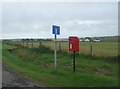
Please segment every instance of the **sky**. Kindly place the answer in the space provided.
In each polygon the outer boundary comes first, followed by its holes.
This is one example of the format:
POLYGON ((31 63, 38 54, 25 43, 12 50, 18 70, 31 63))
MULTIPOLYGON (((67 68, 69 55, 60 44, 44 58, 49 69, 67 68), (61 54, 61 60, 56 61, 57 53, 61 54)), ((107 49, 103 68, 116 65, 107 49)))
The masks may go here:
POLYGON ((2 29, 2 36, 3 40, 5 38, 53 38, 54 36, 52 33, 52 25, 56 25, 60 26, 60 35, 58 35, 58 38, 67 38, 70 36, 86 37, 105 36, 109 36, 118 35, 118 3, 116 2, 5 2, 1 4, 0 3, 0 7, 3 9, 0 9, 0 13, 2 13, 0 17, 0 20, 2 24, 0 24, 0 29, 2 29))

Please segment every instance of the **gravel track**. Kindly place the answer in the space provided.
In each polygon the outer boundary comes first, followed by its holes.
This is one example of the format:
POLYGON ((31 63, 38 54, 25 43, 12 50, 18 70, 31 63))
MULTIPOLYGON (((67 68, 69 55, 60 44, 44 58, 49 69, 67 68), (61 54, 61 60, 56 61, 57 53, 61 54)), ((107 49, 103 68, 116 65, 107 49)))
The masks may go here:
POLYGON ((2 87, 45 87, 45 86, 38 84, 32 81, 22 77, 17 73, 6 65, 4 64, 2 64, 2 87))

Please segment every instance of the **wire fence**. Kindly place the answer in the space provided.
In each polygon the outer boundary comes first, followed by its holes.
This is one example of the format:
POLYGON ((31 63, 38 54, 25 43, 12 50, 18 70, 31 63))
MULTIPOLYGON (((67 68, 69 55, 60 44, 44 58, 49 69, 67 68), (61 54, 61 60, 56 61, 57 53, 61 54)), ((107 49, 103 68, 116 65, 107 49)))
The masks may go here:
MULTIPOLYGON (((92 55, 97 56, 107 57, 110 56, 108 57, 113 56, 118 56, 118 42, 81 42, 79 43, 79 47, 80 49, 79 54, 89 55, 94 56, 92 55)), ((17 45, 29 48, 37 48, 41 46, 45 46, 51 48, 53 51, 54 49, 54 42, 52 41, 38 41, 40 42, 36 41, 30 41, 32 42, 26 41, 20 41, 16 42, 8 42, 8 43, 13 45, 17 45)), ((68 47, 69 47, 69 43, 66 41, 67 42, 58 41, 57 44, 57 49, 58 53, 60 51, 64 51, 69 52, 68 47)))

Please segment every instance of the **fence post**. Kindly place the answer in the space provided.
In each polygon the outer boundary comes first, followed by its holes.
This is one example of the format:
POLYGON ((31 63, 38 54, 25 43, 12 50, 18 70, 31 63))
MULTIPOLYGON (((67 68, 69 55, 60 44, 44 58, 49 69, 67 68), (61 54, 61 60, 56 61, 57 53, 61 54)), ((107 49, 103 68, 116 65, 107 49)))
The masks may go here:
POLYGON ((39 41, 39 48, 41 45, 41 41, 39 41))
POLYGON ((90 54, 92 57, 92 45, 90 45, 90 54))
POLYGON ((61 43, 59 41, 59 52, 61 52, 61 43))
POLYGON ((32 42, 32 49, 33 47, 33 40, 32 42))
POLYGON ((27 42, 27 49, 28 47, 28 40, 27 42))
POLYGON ((24 46, 24 40, 23 42, 23 48, 24 46))

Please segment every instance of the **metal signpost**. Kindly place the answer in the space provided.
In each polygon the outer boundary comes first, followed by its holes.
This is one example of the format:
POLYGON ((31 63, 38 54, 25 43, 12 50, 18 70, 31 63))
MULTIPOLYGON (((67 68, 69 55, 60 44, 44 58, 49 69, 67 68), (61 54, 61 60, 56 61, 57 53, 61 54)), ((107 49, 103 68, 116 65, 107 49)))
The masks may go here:
POLYGON ((53 25, 52 28, 52 34, 56 35, 55 36, 54 41, 54 69, 56 73, 57 69, 57 62, 56 57, 57 59, 56 47, 56 43, 57 35, 60 35, 60 26, 57 26, 53 25))

